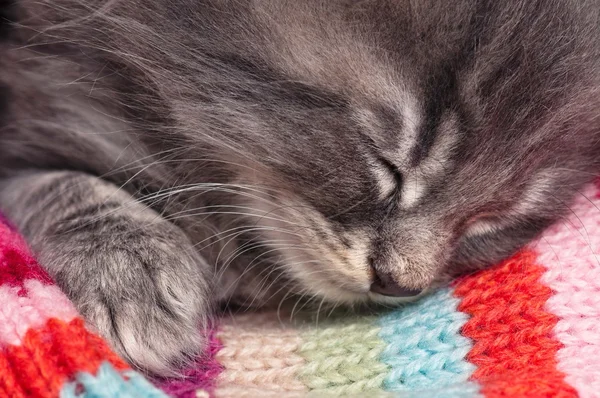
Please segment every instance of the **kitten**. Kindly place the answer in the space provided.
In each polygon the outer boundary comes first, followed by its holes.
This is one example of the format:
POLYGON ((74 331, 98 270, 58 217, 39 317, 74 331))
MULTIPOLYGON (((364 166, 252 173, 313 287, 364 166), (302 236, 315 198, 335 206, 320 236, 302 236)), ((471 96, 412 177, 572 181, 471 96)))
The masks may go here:
POLYGON ((202 330, 216 305, 262 306, 304 296, 318 303, 396 303, 430 289, 450 275, 485 267, 515 253, 568 210, 569 200, 600 170, 599 86, 600 0, 458 0, 451 3, 429 0, 17 0, 4 15, 13 22, 3 25, 0 55, 0 206, 22 231, 42 263, 90 323, 133 365, 157 374, 169 374, 203 346, 202 330))

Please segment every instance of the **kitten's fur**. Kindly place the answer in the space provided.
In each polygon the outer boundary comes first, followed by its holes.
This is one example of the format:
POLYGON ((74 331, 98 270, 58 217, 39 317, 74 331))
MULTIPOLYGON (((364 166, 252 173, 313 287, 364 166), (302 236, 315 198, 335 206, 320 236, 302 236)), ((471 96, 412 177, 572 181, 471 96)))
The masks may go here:
POLYGON ((257 306, 300 295, 330 302, 394 301, 369 292, 374 270, 409 289, 425 289, 448 274, 488 265, 515 252, 568 209, 569 199, 600 170, 599 0, 362 0, 18 0, 3 14, 15 23, 1 27, 0 60, 0 204, 29 240, 42 263, 88 319, 131 362, 152 372, 165 373, 203 345, 198 333, 213 305, 231 302, 257 306))

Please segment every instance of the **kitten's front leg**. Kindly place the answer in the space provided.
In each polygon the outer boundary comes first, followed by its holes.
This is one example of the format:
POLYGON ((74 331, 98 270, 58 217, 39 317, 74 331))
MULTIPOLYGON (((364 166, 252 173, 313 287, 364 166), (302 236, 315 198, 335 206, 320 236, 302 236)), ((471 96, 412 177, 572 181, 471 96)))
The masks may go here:
POLYGON ((70 172, 46 172, 40 171, 20 175, 0 182, 0 207, 17 225, 26 237, 41 263, 75 304, 86 320, 111 342, 116 350, 133 364, 157 374, 167 374, 181 362, 201 349, 204 342, 202 334, 210 308, 210 280, 212 273, 204 260, 197 254, 189 240, 181 230, 112 184, 82 173, 70 172))

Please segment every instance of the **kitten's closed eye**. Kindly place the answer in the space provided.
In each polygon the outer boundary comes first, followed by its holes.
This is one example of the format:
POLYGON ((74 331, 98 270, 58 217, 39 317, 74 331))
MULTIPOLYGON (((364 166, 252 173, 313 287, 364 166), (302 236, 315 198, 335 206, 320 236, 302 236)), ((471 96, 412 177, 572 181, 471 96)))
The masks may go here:
POLYGON ((501 228, 506 224, 506 220, 503 221, 501 215, 496 215, 492 213, 483 213, 469 217, 464 224, 464 235, 468 236, 481 235, 493 232, 501 228))
POLYGON ((397 166, 383 157, 378 157, 375 167, 375 174, 380 190, 381 197, 390 202, 397 202, 400 198, 403 185, 403 175, 397 166))

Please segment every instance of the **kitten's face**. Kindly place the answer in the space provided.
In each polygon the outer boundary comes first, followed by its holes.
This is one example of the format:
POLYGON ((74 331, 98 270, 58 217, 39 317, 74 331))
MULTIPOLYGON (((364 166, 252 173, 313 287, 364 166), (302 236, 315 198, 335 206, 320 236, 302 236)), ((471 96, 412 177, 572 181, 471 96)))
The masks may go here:
POLYGON ((306 108, 304 116, 288 127, 290 135, 270 147, 278 160, 264 159, 272 173, 242 174, 238 181, 260 187, 253 198, 241 197, 241 204, 256 211, 249 222, 264 228, 257 235, 271 254, 278 258, 283 273, 298 283, 297 289, 332 300, 349 302, 370 300, 385 302, 398 301, 385 296, 411 296, 430 287, 448 275, 491 264, 510 255, 529 241, 551 221, 561 203, 557 201, 556 176, 545 165, 546 151, 523 147, 523 141, 513 140, 500 133, 476 135, 455 103, 437 115, 427 114, 426 98, 416 96, 394 109, 380 104, 370 107, 348 105, 337 108, 306 108), (391 292, 371 287, 381 283, 385 285, 397 284, 401 289, 391 292))
MULTIPOLYGON (((254 186, 251 192, 236 196, 235 203, 251 214, 241 224, 253 227, 251 235, 264 246, 260 255, 273 258, 273 271, 292 281, 291 290, 339 301, 387 301, 385 286, 398 285, 392 296, 415 295, 450 274, 491 264, 512 254, 558 217, 573 189, 581 183, 564 170, 581 169, 587 160, 580 131, 568 125, 577 113, 580 78, 585 76, 583 62, 567 67, 547 62, 562 56, 551 52, 570 40, 569 34, 540 37, 524 17, 510 31, 499 29, 491 16, 482 27, 475 15, 478 2, 464 1, 454 9, 434 1, 412 9, 406 2, 365 1, 349 9, 343 1, 303 7, 304 2, 253 2, 254 11, 245 10, 243 20, 252 20, 248 28, 226 31, 228 45, 219 42, 218 72, 207 88, 214 91, 213 101, 203 107, 203 122, 216 125, 209 132, 228 144, 219 155, 230 163, 234 183, 254 186), (508 37, 520 37, 518 42, 508 43, 508 37), (571 127, 572 135, 561 133, 571 127), (508 34, 522 28, 521 34, 508 34)), ((555 27, 556 19, 549 14, 537 20, 543 33, 568 28, 568 22, 555 27)), ((183 121, 196 120, 198 112, 188 101, 181 105, 183 121)))

